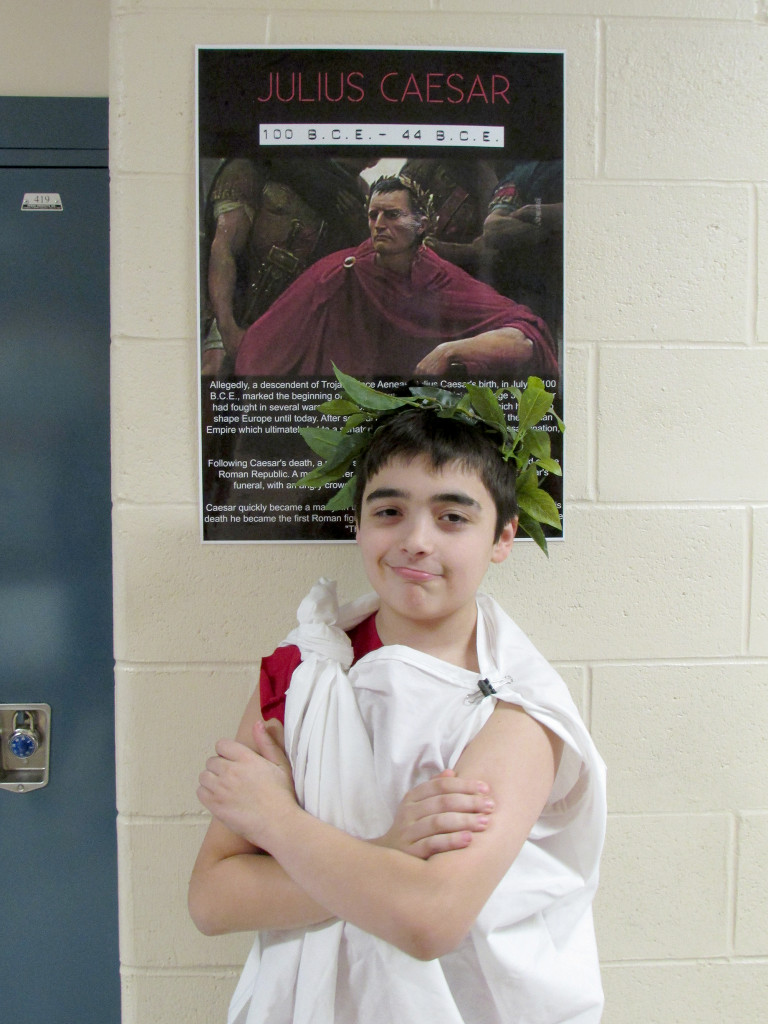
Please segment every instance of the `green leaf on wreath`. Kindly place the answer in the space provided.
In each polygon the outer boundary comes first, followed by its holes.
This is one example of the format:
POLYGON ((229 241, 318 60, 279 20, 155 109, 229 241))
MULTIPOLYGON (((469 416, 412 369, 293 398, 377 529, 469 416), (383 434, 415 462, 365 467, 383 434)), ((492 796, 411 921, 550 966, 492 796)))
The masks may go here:
POLYGON ((548 558, 547 541, 539 522, 527 515, 524 511, 520 510, 518 520, 518 528, 534 540, 548 558))
POLYGON ((367 433, 343 434, 343 440, 336 448, 331 457, 327 459, 323 467, 325 471, 329 481, 338 480, 350 467, 352 463, 367 446, 369 439, 367 433))
POLYGON ((409 387, 411 395, 415 398, 420 399, 426 399, 432 402, 436 402, 445 407, 455 407, 459 402, 459 397, 454 393, 436 386, 428 385, 409 387))
POLYGON ((334 371, 338 380, 342 385, 347 396, 361 408, 373 411, 393 411, 411 403, 409 399, 394 396, 377 391, 341 371, 334 364, 334 371))
POLYGON ((359 412, 359 407, 354 403, 345 399, 337 397, 329 401, 324 402, 317 406, 317 413, 339 416, 348 416, 359 412))
POLYGON ((538 479, 535 467, 531 463, 518 474, 515 486, 517 497, 524 493, 529 493, 538 489, 538 479))
POLYGON ((466 385, 471 401, 472 407, 481 419, 504 434, 507 428, 506 419, 493 390, 487 387, 480 387, 468 381, 466 385))
MULTIPOLYGON (((325 433, 338 435, 338 439, 324 463, 307 473, 300 481, 303 485, 317 487, 339 479, 345 473, 362 449, 366 447, 368 439, 366 433, 348 434, 329 430, 325 433)), ((301 428, 301 434, 312 433, 312 441, 317 441, 316 434, 324 428, 301 428)), ((305 437, 308 444, 312 447, 311 441, 305 437)))
POLYGON ((557 476, 562 476, 562 469, 560 465, 556 460, 549 458, 536 459, 536 467, 550 474, 557 476))
POLYGON ((355 411, 355 413, 348 416, 346 423, 342 429, 345 434, 351 432, 356 427, 368 422, 371 418, 368 413, 355 411))
POLYGON ((352 507, 354 503, 354 499, 356 483, 356 478, 352 477, 346 481, 343 487, 338 490, 326 504, 325 508, 331 511, 340 511, 352 507))
POLYGON ((536 377, 531 377, 518 405, 518 431, 521 433, 534 426, 542 420, 551 409, 554 399, 554 395, 544 389, 542 381, 536 377))
POLYGON ((527 514, 541 522, 559 529, 561 525, 560 515, 555 502, 549 493, 538 488, 533 491, 527 491, 518 495, 518 507, 527 514))
POLYGON ((329 458, 334 452, 345 436, 342 431, 330 428, 316 427, 299 428, 299 434, 310 448, 323 459, 329 458))
POLYGON ((536 459, 549 459, 551 452, 550 434, 546 431, 536 429, 530 429, 525 434, 522 447, 526 452, 536 459))

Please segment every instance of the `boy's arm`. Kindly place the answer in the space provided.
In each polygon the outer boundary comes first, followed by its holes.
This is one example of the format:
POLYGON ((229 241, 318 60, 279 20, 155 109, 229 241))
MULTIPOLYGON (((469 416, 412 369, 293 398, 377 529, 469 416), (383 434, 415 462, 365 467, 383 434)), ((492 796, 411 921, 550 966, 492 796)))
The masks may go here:
MULTIPOLYGON (((310 926, 334 916, 303 890, 273 858, 215 818, 209 826, 194 867, 189 887, 189 909, 196 926, 204 933, 210 935, 263 928, 282 929, 310 926)), ((475 833, 486 829, 494 806, 487 785, 457 778, 455 771, 445 773, 416 787, 406 795, 398 808, 396 818, 389 832, 374 843, 398 849, 414 857, 427 858, 438 852, 468 846, 475 833)), ((253 725, 262 721, 258 690, 249 703, 237 733, 237 741, 254 750, 253 725)), ((269 751, 272 761, 290 776, 290 770, 282 750, 282 735, 269 751)))
POLYGON ((460 776, 485 779, 494 794, 495 807, 488 829, 474 836, 469 847, 438 854, 426 860, 357 840, 309 815, 297 805, 290 782, 270 760, 272 740, 261 725, 254 729, 257 754, 230 740, 217 744, 218 757, 210 760, 199 793, 205 805, 229 827, 270 852, 301 889, 331 914, 351 922, 419 958, 430 959, 445 954, 457 946, 519 852, 545 804, 553 783, 561 749, 560 741, 519 708, 500 702, 482 730, 466 749, 456 768, 460 776))
POLYGON ((232 832, 215 819, 209 828, 194 867, 189 887, 188 901, 190 913, 197 928, 207 936, 266 928, 283 929, 308 926, 328 919, 332 914, 310 898, 285 872, 271 856, 261 853, 243 840, 240 852, 233 852, 232 832))
MULTIPOLYGON (((273 858, 214 818, 210 823, 196 860, 189 883, 188 904, 191 917, 199 930, 208 935, 212 935, 263 928, 287 928, 307 926, 321 922, 332 915, 312 899, 290 878, 273 858)), ((237 741, 253 749, 253 724, 262 720, 258 687, 248 703, 236 735, 237 741)))

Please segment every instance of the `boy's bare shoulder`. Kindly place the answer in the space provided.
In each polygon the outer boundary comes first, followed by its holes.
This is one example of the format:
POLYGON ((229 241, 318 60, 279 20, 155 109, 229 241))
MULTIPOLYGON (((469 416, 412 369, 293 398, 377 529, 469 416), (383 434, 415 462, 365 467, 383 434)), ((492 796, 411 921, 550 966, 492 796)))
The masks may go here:
MULTIPOLYGON (((563 743, 552 731, 532 717, 521 707, 513 703, 497 701, 496 707, 488 720, 478 734, 468 745, 460 757, 457 767, 462 770, 467 769, 474 764, 484 764, 495 773, 499 772, 502 778, 509 777, 514 767, 516 777, 528 765, 538 765, 543 768, 552 770, 551 788, 562 751, 563 743)), ((542 780, 542 789, 547 787, 548 770, 542 780)))

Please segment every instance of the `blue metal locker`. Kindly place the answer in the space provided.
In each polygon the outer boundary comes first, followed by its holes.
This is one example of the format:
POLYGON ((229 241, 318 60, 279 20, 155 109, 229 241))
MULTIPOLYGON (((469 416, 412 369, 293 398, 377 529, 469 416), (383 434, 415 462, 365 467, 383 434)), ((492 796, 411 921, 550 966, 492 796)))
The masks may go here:
POLYGON ((106 100, 15 98, 0 99, 0 705, 49 704, 51 718, 0 717, 0 916, 3 938, 0 960, 0 1017, 5 1021, 32 1019, 57 1024, 118 1024, 120 1017, 117 927, 109 439, 109 237, 106 100), (51 747, 47 785, 18 791, 28 762, 9 754, 8 742, 17 725, 51 747))

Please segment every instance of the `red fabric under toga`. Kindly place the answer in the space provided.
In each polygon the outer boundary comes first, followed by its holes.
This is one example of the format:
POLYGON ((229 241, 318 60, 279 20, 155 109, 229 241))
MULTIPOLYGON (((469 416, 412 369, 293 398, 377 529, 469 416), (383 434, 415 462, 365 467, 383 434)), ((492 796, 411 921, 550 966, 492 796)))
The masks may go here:
MULTIPOLYGON (((262 658, 259 684, 262 716, 265 721, 271 718, 276 718, 284 724, 285 703, 286 695, 293 672, 301 662, 301 654, 299 648, 293 645, 279 646, 270 656, 262 658)), ((380 648, 382 644, 376 629, 374 613, 347 632, 353 647, 353 664, 369 652, 380 648)))

